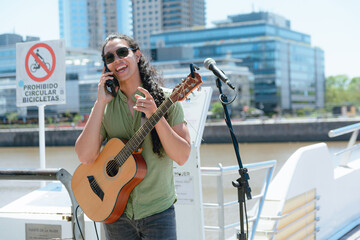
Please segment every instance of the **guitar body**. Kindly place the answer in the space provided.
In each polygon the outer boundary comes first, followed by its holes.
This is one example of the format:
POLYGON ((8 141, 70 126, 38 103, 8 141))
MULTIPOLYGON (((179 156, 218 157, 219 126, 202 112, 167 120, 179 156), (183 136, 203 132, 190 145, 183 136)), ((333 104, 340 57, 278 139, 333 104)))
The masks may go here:
POLYGON ((134 187, 140 183, 144 178, 146 174, 146 162, 140 154, 131 154, 127 160, 119 167, 114 159, 118 153, 125 145, 120 139, 114 138, 109 140, 94 163, 90 164, 81 164, 75 171, 72 180, 72 189, 75 197, 78 203, 87 216, 94 221, 99 221, 109 223, 116 221, 122 214, 125 209, 129 196, 134 187))

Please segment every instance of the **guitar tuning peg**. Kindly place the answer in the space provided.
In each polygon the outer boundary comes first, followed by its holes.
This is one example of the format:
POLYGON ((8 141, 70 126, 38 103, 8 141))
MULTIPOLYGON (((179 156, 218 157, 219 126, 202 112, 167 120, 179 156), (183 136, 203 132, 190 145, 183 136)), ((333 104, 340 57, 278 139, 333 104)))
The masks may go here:
POLYGON ((201 87, 199 87, 198 86, 197 91, 201 91, 201 87))

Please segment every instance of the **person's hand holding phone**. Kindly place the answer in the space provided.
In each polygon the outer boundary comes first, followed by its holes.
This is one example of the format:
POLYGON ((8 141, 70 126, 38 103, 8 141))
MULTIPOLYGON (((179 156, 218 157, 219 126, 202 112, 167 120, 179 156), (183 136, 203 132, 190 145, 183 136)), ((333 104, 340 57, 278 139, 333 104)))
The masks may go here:
MULTIPOLYGON (((110 102, 113 98, 113 96, 109 91, 107 88, 106 83, 108 81, 114 82, 114 81, 118 82, 117 81, 113 76, 113 73, 109 71, 108 70, 107 72, 105 67, 103 67, 103 70, 98 87, 98 100, 103 101, 107 102, 106 103, 110 102)), ((117 86, 112 89, 114 89, 115 97, 119 88, 118 86, 117 86)))
MULTIPOLYGON (((105 85, 105 89, 114 97, 116 97, 118 88, 116 88, 120 86, 119 85, 118 80, 112 74, 112 79, 110 79, 106 80, 105 85)), ((106 64, 105 60, 103 60, 104 62, 104 66, 105 72, 111 72, 108 68, 106 64)))

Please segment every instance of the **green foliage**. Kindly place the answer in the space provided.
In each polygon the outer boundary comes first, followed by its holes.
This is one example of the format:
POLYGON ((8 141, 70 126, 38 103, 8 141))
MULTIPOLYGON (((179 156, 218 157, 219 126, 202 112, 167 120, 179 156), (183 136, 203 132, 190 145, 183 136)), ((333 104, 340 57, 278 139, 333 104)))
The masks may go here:
POLYGON ((64 115, 65 117, 70 118, 72 117, 72 113, 68 112, 65 112, 64 115))
POLYGON ((360 106, 360 77, 355 77, 357 78, 352 78, 349 84, 348 89, 349 101, 352 105, 356 106, 360 106))
POLYGON ((48 124, 52 124, 53 122, 53 118, 51 117, 49 117, 47 118, 48 124))
POLYGON ((325 104, 327 111, 331 111, 332 107, 337 106, 352 105, 356 106, 360 106, 360 77, 353 78, 350 80, 348 76, 344 75, 338 75, 336 76, 331 76, 326 79, 326 87, 325 104))
POLYGON ((82 118, 80 114, 76 114, 73 118, 73 122, 77 124, 78 123, 82 120, 82 118))
POLYGON ((306 109, 297 109, 296 112, 297 116, 300 116, 301 117, 306 115, 305 110, 306 109))
POLYGON ((221 118, 221 117, 223 113, 223 108, 221 103, 219 102, 214 102, 211 106, 211 110, 212 114, 216 117, 214 118, 221 118))
POLYGON ((315 108, 311 107, 304 107, 304 109, 305 115, 309 115, 314 112, 315 112, 315 108))
POLYGON ((14 121, 18 119, 18 113, 16 112, 10 112, 12 113, 7 113, 6 116, 7 119, 10 124, 14 121))
POLYGON ((320 108, 318 109, 314 109, 313 112, 311 112, 310 116, 315 117, 323 117, 321 118, 327 117, 327 113, 325 108, 320 108))

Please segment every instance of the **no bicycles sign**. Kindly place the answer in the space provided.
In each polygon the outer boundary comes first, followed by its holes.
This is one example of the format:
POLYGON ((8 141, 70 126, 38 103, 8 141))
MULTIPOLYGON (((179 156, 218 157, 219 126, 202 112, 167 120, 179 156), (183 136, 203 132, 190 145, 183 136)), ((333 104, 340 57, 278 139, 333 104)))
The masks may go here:
POLYGON ((27 53, 25 60, 25 68, 28 75, 33 81, 41 82, 45 81, 50 78, 54 71, 56 64, 56 59, 54 51, 48 44, 44 43, 38 43, 33 46, 30 49, 27 53), (40 56, 40 49, 42 53, 40 56))
POLYGON ((16 44, 16 75, 17 83, 16 100, 17 106, 27 106, 48 105, 61 104, 65 103, 65 91, 66 87, 65 82, 65 44, 64 40, 52 40, 54 41, 40 42, 29 42, 16 44))

